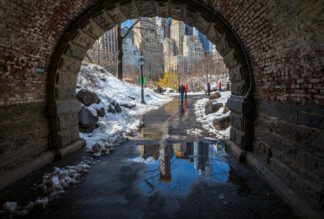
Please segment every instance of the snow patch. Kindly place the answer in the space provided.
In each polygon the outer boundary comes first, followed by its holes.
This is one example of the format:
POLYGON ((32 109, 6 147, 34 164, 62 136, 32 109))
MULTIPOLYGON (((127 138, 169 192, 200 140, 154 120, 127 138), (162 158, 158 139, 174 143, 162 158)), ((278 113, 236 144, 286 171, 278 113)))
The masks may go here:
POLYGON ((78 79, 78 87, 77 91, 81 89, 86 89, 97 94, 101 101, 97 104, 93 104, 87 107, 94 115, 97 115, 97 110, 103 107, 106 113, 104 117, 99 117, 98 126, 92 133, 80 133, 80 137, 86 140, 87 145, 89 152, 93 153, 96 158, 107 152, 106 145, 110 145, 119 144, 127 140, 127 136, 134 135, 136 131, 143 125, 140 120, 140 116, 149 111, 156 109, 174 99, 169 95, 160 95, 156 93, 151 89, 147 88, 144 89, 144 97, 146 104, 141 104, 141 87, 136 85, 125 82, 118 79, 100 66, 93 64, 86 63, 81 66, 78 79), (121 109, 121 113, 113 113, 108 111, 112 103, 117 103, 121 109))
POLYGON ((90 166, 83 161, 81 161, 78 165, 72 166, 66 166, 65 168, 61 168, 55 167, 53 172, 45 174, 43 177, 43 181, 41 185, 43 192, 47 195, 52 196, 64 193, 64 188, 68 187, 70 184, 74 184, 78 183, 78 180, 82 178, 90 169, 90 166))
POLYGON ((206 104, 209 100, 209 98, 203 98, 197 101, 194 105, 197 121, 201 122, 204 129, 217 136, 215 137, 223 139, 228 139, 230 135, 230 127, 229 127, 224 130, 219 130, 215 129, 214 124, 214 120, 216 119, 220 119, 226 117, 230 115, 230 111, 223 113, 225 105, 227 101, 231 94, 231 92, 230 91, 226 91, 224 92, 220 92, 221 96, 221 97, 212 102, 223 103, 223 107, 220 107, 220 108, 217 112, 209 114, 206 115, 205 110, 205 106, 206 104))
POLYGON ((68 187, 69 185, 78 183, 79 180, 84 177, 84 176, 90 169, 90 165, 91 161, 82 161, 78 164, 73 166, 66 166, 65 168, 61 168, 55 167, 53 172, 47 173, 43 177, 43 182, 38 186, 43 192, 47 196, 37 198, 34 202, 30 202, 24 206, 19 205, 17 202, 10 202, 8 201, 3 204, 3 210, 5 215, 18 216, 24 216, 30 213, 34 208, 38 208, 43 209, 45 208, 49 201, 49 197, 52 198, 56 196, 64 193, 64 189, 68 187))
POLYGON ((201 136, 201 134, 202 130, 195 128, 196 129, 191 129, 187 130, 187 133, 188 135, 201 136))

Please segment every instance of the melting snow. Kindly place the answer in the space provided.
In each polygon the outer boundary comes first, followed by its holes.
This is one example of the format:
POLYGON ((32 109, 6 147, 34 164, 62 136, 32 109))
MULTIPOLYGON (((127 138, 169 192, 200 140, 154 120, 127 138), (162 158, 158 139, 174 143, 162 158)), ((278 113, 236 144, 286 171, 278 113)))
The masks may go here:
POLYGON ((99 104, 93 104, 88 107, 86 107, 96 115, 96 109, 104 108, 106 113, 104 117, 99 117, 98 125, 100 126, 91 133, 80 133, 81 137, 86 140, 88 149, 97 157, 101 155, 101 150, 104 151, 107 146, 120 143, 127 139, 127 135, 134 135, 137 129, 143 125, 140 120, 140 116, 149 111, 156 109, 172 100, 172 98, 168 95, 160 95, 156 93, 151 89, 147 88, 144 89, 144 97, 146 104, 141 104, 141 87, 121 81, 100 66, 86 63, 85 65, 82 65, 79 75, 78 80, 79 89, 86 89, 97 94, 101 101, 99 104), (115 113, 107 112, 109 106, 113 101, 119 104, 122 110, 120 113, 115 113), (94 151, 92 148, 94 146, 98 147, 98 144, 101 149, 94 151), (130 108, 126 106, 135 106, 130 108))
POLYGON ((68 187, 69 185, 78 183, 79 180, 88 172, 89 172, 90 168, 89 162, 85 161, 81 161, 79 164, 72 166, 66 166, 65 168, 61 168, 55 167, 53 172, 47 173, 43 176, 43 181, 39 186, 42 190, 45 196, 46 197, 40 197, 33 202, 29 202, 26 206, 21 206, 16 202, 10 202, 8 201, 4 203, 3 208, 5 214, 10 215, 24 216, 28 214, 31 210, 35 208, 39 208, 44 209, 49 201, 49 197, 53 197, 64 193, 64 189, 68 187))
POLYGON ((45 174, 43 177, 43 181, 41 185, 42 189, 44 193, 50 196, 53 196, 59 194, 64 193, 64 188, 68 187, 70 184, 74 184, 78 183, 78 180, 82 178, 90 169, 90 166, 83 161, 78 164, 79 165, 71 166, 66 166, 65 168, 61 168, 55 167, 53 172, 45 174))
MULTIPOLYGON (((105 117, 99 117, 98 126, 92 133, 80 133, 80 136, 86 140, 88 149, 97 157, 103 154, 107 154, 114 149, 112 143, 119 143, 127 139, 127 135, 133 135, 137 129, 143 125, 140 120, 140 116, 149 111, 157 108, 171 101, 172 97, 165 95, 158 95, 151 89, 145 88, 144 92, 146 105, 141 104, 141 88, 137 86, 119 80, 99 66, 92 64, 88 64, 81 67, 80 77, 78 79, 78 90, 84 88, 97 94, 101 101, 99 104, 93 104, 87 107, 93 115, 97 115, 97 110, 101 108, 105 108, 105 117), (114 114, 107 111, 109 106, 113 102, 118 103, 123 111, 114 114), (126 106, 136 106, 129 108, 126 106)), ((42 182, 39 186, 42 190, 45 196, 39 198, 33 202, 29 202, 26 206, 21 206, 16 202, 10 202, 8 201, 3 204, 3 210, 6 215, 26 216, 33 208, 45 208, 50 198, 65 193, 64 189, 70 185, 78 183, 91 168, 88 161, 81 161, 78 165, 61 168, 55 167, 53 172, 45 174, 42 182)))
POLYGON ((194 104, 196 117, 197 117, 197 121, 201 122, 204 129, 205 129, 211 133, 215 134, 218 138, 229 138, 230 134, 230 127, 224 130, 219 130, 215 129, 214 125, 214 121, 215 119, 219 119, 230 115, 230 111, 226 112, 228 113, 223 114, 225 104, 230 96, 231 95, 231 91, 227 91, 223 92, 220 92, 221 96, 221 97, 213 101, 214 102, 223 103, 223 107, 220 107, 220 108, 217 112, 209 114, 206 115, 205 110, 205 106, 209 99, 207 98, 203 98, 199 100, 194 104))

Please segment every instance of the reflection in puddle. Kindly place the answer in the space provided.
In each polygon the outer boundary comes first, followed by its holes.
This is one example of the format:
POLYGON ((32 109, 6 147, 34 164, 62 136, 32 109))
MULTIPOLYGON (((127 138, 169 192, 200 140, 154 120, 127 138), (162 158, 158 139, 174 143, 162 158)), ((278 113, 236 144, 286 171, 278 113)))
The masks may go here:
POLYGON ((135 159, 135 161, 145 163, 147 167, 144 171, 144 180, 139 185, 140 189, 147 193, 153 192, 157 190, 162 191, 183 194, 187 192, 191 184, 199 180, 204 180, 222 182, 227 182, 229 179, 229 174, 230 168, 225 157, 226 153, 223 145, 216 143, 212 144, 202 141, 198 141, 196 142, 191 142, 172 144, 162 144, 140 145, 138 146, 141 156, 135 159))

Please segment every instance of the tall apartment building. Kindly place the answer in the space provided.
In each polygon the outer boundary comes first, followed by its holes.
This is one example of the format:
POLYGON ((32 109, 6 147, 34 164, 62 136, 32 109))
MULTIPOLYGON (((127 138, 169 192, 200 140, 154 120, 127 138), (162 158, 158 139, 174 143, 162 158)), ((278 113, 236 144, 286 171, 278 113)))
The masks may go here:
POLYGON ((198 37, 193 35, 193 28, 181 22, 174 20, 174 22, 171 26, 171 37, 165 39, 164 43, 165 69, 168 72, 176 72, 174 71, 183 72, 189 72, 193 70, 198 60, 204 55, 204 51, 201 43, 198 37))
POLYGON ((193 34, 193 27, 189 25, 186 24, 185 27, 185 35, 192 36, 193 34))
POLYGON ((151 18, 141 18, 141 20, 135 25, 134 34, 134 42, 135 46, 141 50, 144 45, 144 44, 153 43, 161 43, 161 37, 158 33, 158 28, 156 24, 155 19, 151 18))
POLYGON ((176 56, 174 56, 168 59, 168 72, 174 72, 172 73, 182 74, 187 73, 187 68, 188 60, 186 56, 178 55, 176 56))
POLYGON ((115 26, 115 27, 108 31, 103 34, 99 39, 100 50, 107 51, 115 53, 117 52, 117 26, 115 26))
POLYGON ((134 36, 134 43, 137 48, 143 52, 143 57, 145 61, 144 71, 147 77, 156 80, 163 75, 164 71, 164 67, 163 48, 161 36, 159 33, 159 30, 156 24, 156 20, 153 18, 142 18, 140 22, 135 25, 134 36))
POLYGON ((175 50, 175 41, 173 39, 169 38, 165 38, 163 46, 163 51, 165 67, 165 71, 169 72, 168 71, 169 69, 168 60, 172 57, 176 55, 175 50))
POLYGON ((210 46, 210 42, 207 38, 207 36, 199 32, 198 31, 198 36, 202 44, 203 48, 205 51, 209 51, 211 50, 210 46))
POLYGON ((191 71, 195 68, 195 64, 196 64, 198 60, 204 56, 204 51, 202 47, 202 45, 198 37, 196 36, 184 36, 183 51, 183 55, 188 58, 186 59, 188 60, 187 71, 191 71))
POLYGON ((141 53, 135 45, 133 44, 132 39, 133 38, 125 38, 123 44, 123 64, 127 64, 132 65, 136 67, 140 67, 139 64, 139 60, 141 56, 141 53))
POLYGON ((183 38, 185 34, 185 24, 182 22, 181 22, 174 20, 173 24, 171 26, 171 38, 175 41, 176 47, 176 54, 183 55, 183 38))
POLYGON ((170 38, 172 20, 169 18, 162 18, 161 25, 162 33, 162 37, 163 39, 168 38, 170 38))
MULTIPOLYGON (((131 40, 134 45, 134 30, 131 30, 128 34, 125 39, 127 39, 127 38, 131 40)), ((129 29, 121 28, 121 32, 122 36, 124 36, 128 30, 129 29)))
POLYGON ((92 49, 88 50, 89 57, 103 66, 109 71, 114 74, 116 70, 117 52, 117 26, 115 26, 115 27, 108 31, 103 34, 99 39, 94 42, 92 49))

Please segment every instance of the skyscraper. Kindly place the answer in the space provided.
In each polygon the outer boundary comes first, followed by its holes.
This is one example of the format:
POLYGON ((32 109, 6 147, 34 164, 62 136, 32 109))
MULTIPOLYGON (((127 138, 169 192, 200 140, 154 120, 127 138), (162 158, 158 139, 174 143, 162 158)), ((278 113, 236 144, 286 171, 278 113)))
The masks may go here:
POLYGON ((189 72, 194 69, 198 60, 203 56, 204 52, 202 45, 199 38, 195 34, 193 37, 193 28, 187 25, 180 21, 174 20, 171 26, 171 34, 170 38, 166 38, 164 42, 164 49, 165 71, 168 72, 172 72, 185 73, 189 72))
POLYGON ((162 30, 162 37, 163 39, 168 38, 170 38, 171 27, 172 21, 170 18, 162 18, 161 24, 162 28, 161 26, 162 30))
POLYGON ((207 36, 199 32, 198 31, 198 36, 202 44, 204 51, 210 51, 210 44, 208 38, 207 40, 207 36))
POLYGON ((144 60, 145 60, 144 71, 148 79, 158 80, 158 78, 162 76, 164 72, 163 46, 161 40, 161 36, 158 32, 158 28, 156 24, 156 19, 148 18, 143 18, 135 25, 134 36, 134 43, 137 48, 143 52, 144 60))
POLYGON ((165 71, 167 72, 169 71, 169 67, 168 63, 169 64, 168 60, 172 57, 175 56, 175 41, 173 39, 169 38, 165 38, 163 45, 164 62, 165 71))
POLYGON ((202 45, 198 37, 199 36, 184 36, 183 50, 183 54, 186 58, 187 57, 188 62, 187 67, 187 71, 191 72, 196 66, 197 61, 204 56, 204 51, 202 47, 202 45))
MULTIPOLYGON (((131 39, 132 43, 134 43, 134 30, 131 30, 127 36, 125 37, 131 39)), ((121 31, 122 36, 124 36, 128 30, 129 29, 122 28, 121 31)))
POLYGON ((192 36, 193 34, 193 27, 189 25, 186 24, 185 27, 185 35, 187 35, 192 36))
POLYGON ((176 46, 176 50, 177 48, 176 54, 183 55, 183 38, 185 34, 185 24, 176 20, 174 20, 173 24, 171 26, 171 38, 175 40, 176 46))

